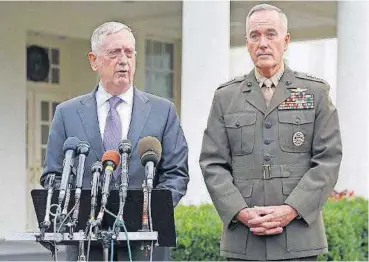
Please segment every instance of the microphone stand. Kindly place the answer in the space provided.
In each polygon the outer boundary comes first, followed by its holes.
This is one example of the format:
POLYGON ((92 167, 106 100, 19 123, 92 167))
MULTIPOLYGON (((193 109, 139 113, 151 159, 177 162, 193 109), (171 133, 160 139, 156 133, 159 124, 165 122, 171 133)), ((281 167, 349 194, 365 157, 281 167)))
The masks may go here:
POLYGON ((50 212, 52 196, 54 191, 55 174, 54 173, 49 175, 48 184, 48 189, 47 202, 45 211, 45 215, 44 220, 40 225, 40 239, 43 239, 44 237, 45 231, 49 228, 51 224, 50 219, 50 212))
POLYGON ((77 153, 79 158, 77 170, 76 175, 76 179, 75 202, 74 211, 72 216, 72 220, 70 228, 70 235, 73 235, 74 229, 77 225, 78 221, 79 210, 80 206, 80 202, 83 184, 83 179, 85 168, 85 164, 86 158, 88 155, 90 148, 89 144, 87 142, 83 141, 78 144, 77 149, 77 153))
MULTIPOLYGON (((142 222, 142 228, 139 230, 137 231, 142 232, 149 232, 150 230, 148 218, 148 203, 149 195, 148 193, 149 191, 146 180, 144 180, 142 185, 143 191, 143 203, 142 222)), ((145 256, 147 256, 148 249, 149 251, 150 249, 150 244, 149 244, 144 241, 141 245, 140 249, 145 252, 145 256)))
POLYGON ((71 218, 67 218, 68 213, 68 209, 71 195, 71 190, 73 186, 73 182, 75 174, 75 172, 72 172, 70 176, 65 198, 64 207, 59 218, 59 224, 60 232, 64 232, 66 229, 66 227, 69 227, 70 231, 69 232, 69 236, 68 236, 71 240, 73 237, 73 232, 71 232, 72 227, 71 226, 71 218), (63 222, 64 220, 64 225, 62 224, 63 222))
POLYGON ((122 226, 123 220, 123 215, 125 203, 127 195, 128 187, 128 157, 126 153, 122 153, 121 156, 121 183, 119 189, 119 209, 117 217, 118 215, 119 222, 118 227, 114 228, 119 231, 117 231, 119 234, 120 229, 123 225, 122 226))

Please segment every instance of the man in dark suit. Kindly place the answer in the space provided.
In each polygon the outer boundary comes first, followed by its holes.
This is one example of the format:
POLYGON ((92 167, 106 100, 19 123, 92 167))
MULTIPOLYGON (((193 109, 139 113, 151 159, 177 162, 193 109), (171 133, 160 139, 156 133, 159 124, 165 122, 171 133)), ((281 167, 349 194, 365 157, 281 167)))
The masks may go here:
POLYGON ((230 259, 253 260, 317 260, 317 255, 327 252, 327 242, 322 215, 322 207, 336 183, 342 156, 341 138, 337 111, 329 99, 329 86, 325 81, 305 74, 293 71, 283 62, 283 55, 290 41, 287 24, 287 17, 279 8, 266 4, 260 4, 251 9, 246 20, 246 44, 255 68, 249 73, 223 84, 216 90, 203 141, 200 163, 207 187, 217 210, 224 224, 221 246, 221 254, 230 259))
MULTIPOLYGON (((63 167, 63 144, 66 139, 73 136, 90 143, 91 149, 86 161, 86 167, 83 182, 83 188, 89 188, 91 180, 90 167, 96 161, 101 159, 104 152, 111 149, 117 150, 118 144, 122 139, 127 138, 131 141, 132 147, 131 158, 129 164, 129 187, 140 188, 145 177, 145 172, 140 160, 137 150, 137 144, 140 138, 147 136, 156 137, 161 143, 163 149, 161 160, 158 164, 156 172, 155 188, 162 188, 169 189, 172 193, 174 207, 185 194, 189 180, 188 169, 188 150, 186 141, 173 103, 165 99, 148 94, 135 88, 133 84, 136 62, 135 38, 127 25, 115 22, 107 22, 98 27, 94 32, 91 38, 91 51, 88 55, 92 70, 99 74, 100 80, 99 85, 92 92, 61 103, 56 109, 49 136, 45 161, 40 185, 47 186, 50 173, 56 173, 60 178, 63 167)), ((169 248, 158 247, 154 249, 153 260, 170 260, 169 248)), ((67 248, 67 260, 77 260, 77 247, 73 246, 67 248)), ((140 251, 138 246, 133 246, 133 256, 135 260, 147 260, 140 251)), ((102 260, 102 252, 100 248, 89 255, 91 260, 102 260)), ((118 255, 118 260, 127 259, 126 248, 120 248, 118 255)), ((119 185, 119 177, 113 178, 112 185, 119 185)))

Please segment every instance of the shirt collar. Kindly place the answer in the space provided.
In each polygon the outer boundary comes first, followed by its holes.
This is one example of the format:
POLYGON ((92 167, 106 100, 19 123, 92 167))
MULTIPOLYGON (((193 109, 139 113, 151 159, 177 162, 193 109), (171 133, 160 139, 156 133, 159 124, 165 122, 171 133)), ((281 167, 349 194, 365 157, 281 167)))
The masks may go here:
MULTIPOLYGON (((113 95, 109 93, 105 90, 100 81, 98 88, 97 92, 96 90, 96 95, 97 107, 99 108, 104 105, 107 100, 111 98, 113 95)), ((119 97, 126 103, 131 106, 133 103, 133 86, 130 87, 130 88, 123 93, 118 96, 119 97)))
MULTIPOLYGON (((278 85, 279 81, 281 78, 284 72, 284 62, 281 67, 270 79, 273 83, 275 87, 278 85)), ((255 75, 256 79, 259 84, 259 87, 262 87, 264 82, 267 78, 259 73, 257 69, 255 67, 255 75)))

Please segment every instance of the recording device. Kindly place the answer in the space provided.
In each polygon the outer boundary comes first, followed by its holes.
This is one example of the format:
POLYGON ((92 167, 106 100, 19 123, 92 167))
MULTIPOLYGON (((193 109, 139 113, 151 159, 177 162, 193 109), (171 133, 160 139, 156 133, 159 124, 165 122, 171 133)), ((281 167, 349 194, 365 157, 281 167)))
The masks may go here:
POLYGON ((116 169, 120 162, 120 156, 118 152, 113 150, 107 150, 102 157, 102 162, 104 173, 104 180, 102 190, 102 195, 100 211, 97 217, 97 224, 100 224, 102 221, 108 199, 108 198, 110 191, 110 182, 113 175, 114 170, 116 169))
POLYGON ((72 218, 73 220, 73 226, 76 226, 78 219, 79 210, 81 194, 82 191, 83 179, 85 168, 85 162, 90 150, 90 146, 88 142, 84 141, 82 141, 78 144, 77 148, 78 164, 76 178, 75 202, 75 207, 72 218))
POLYGON ((48 229, 51 224, 50 219, 50 214, 51 202, 54 189, 55 175, 56 177, 55 173, 51 173, 49 174, 48 175, 48 190, 46 207, 45 211, 45 215, 44 220, 41 225, 41 231, 43 232, 48 229))
POLYGON ((155 137, 147 136, 139 140, 138 145, 138 151, 142 165, 145 167, 145 171, 147 186, 150 193, 153 188, 153 183, 155 176, 155 170, 157 165, 161 158, 162 151, 162 147, 160 141, 156 138, 155 137))
POLYGON ((103 168, 101 162, 97 161, 91 166, 92 177, 93 176, 92 180, 91 193, 91 205, 90 220, 94 220, 95 218, 95 209, 97 205, 97 203, 98 187, 100 178, 103 168))
POLYGON ((131 143, 128 139, 124 139, 119 143, 118 148, 120 154, 121 160, 121 182, 119 190, 120 202, 118 216, 122 221, 123 219, 123 213, 125 202, 127 196, 127 192, 129 183, 128 168, 129 158, 131 151, 131 143))
MULTIPOLYGON (((147 136, 139 140, 137 147, 141 162, 145 169, 146 180, 143 181, 143 202, 142 225, 142 229, 139 231, 153 231, 151 211, 151 193, 153 188, 153 184, 155 176, 155 171, 156 167, 160 160, 162 151, 162 147, 160 142, 156 137, 147 136)), ((147 257, 148 250, 151 250, 150 255, 150 260, 152 259, 153 241, 150 246, 150 244, 144 241, 141 246, 141 251, 142 249, 147 257)))
POLYGON ((74 159, 76 155, 77 147, 80 141, 78 138, 74 137, 68 137, 65 141, 63 146, 63 150, 65 157, 64 156, 63 171, 61 181, 59 194, 58 199, 59 205, 60 207, 62 203, 66 194, 66 192, 72 168, 74 164, 74 159))

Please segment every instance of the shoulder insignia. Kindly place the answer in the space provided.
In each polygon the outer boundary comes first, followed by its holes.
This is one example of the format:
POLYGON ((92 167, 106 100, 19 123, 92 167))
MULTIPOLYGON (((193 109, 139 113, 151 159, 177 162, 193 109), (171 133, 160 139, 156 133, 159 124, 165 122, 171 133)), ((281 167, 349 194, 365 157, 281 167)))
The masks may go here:
POLYGON ((314 76, 306 73, 297 72, 295 71, 294 73, 297 78, 299 78, 313 81, 322 83, 326 85, 328 84, 325 80, 314 76))
POLYGON ((238 76, 240 77, 236 77, 227 82, 220 85, 217 89, 221 89, 222 88, 230 85, 234 83, 241 82, 245 79, 245 76, 238 76))

